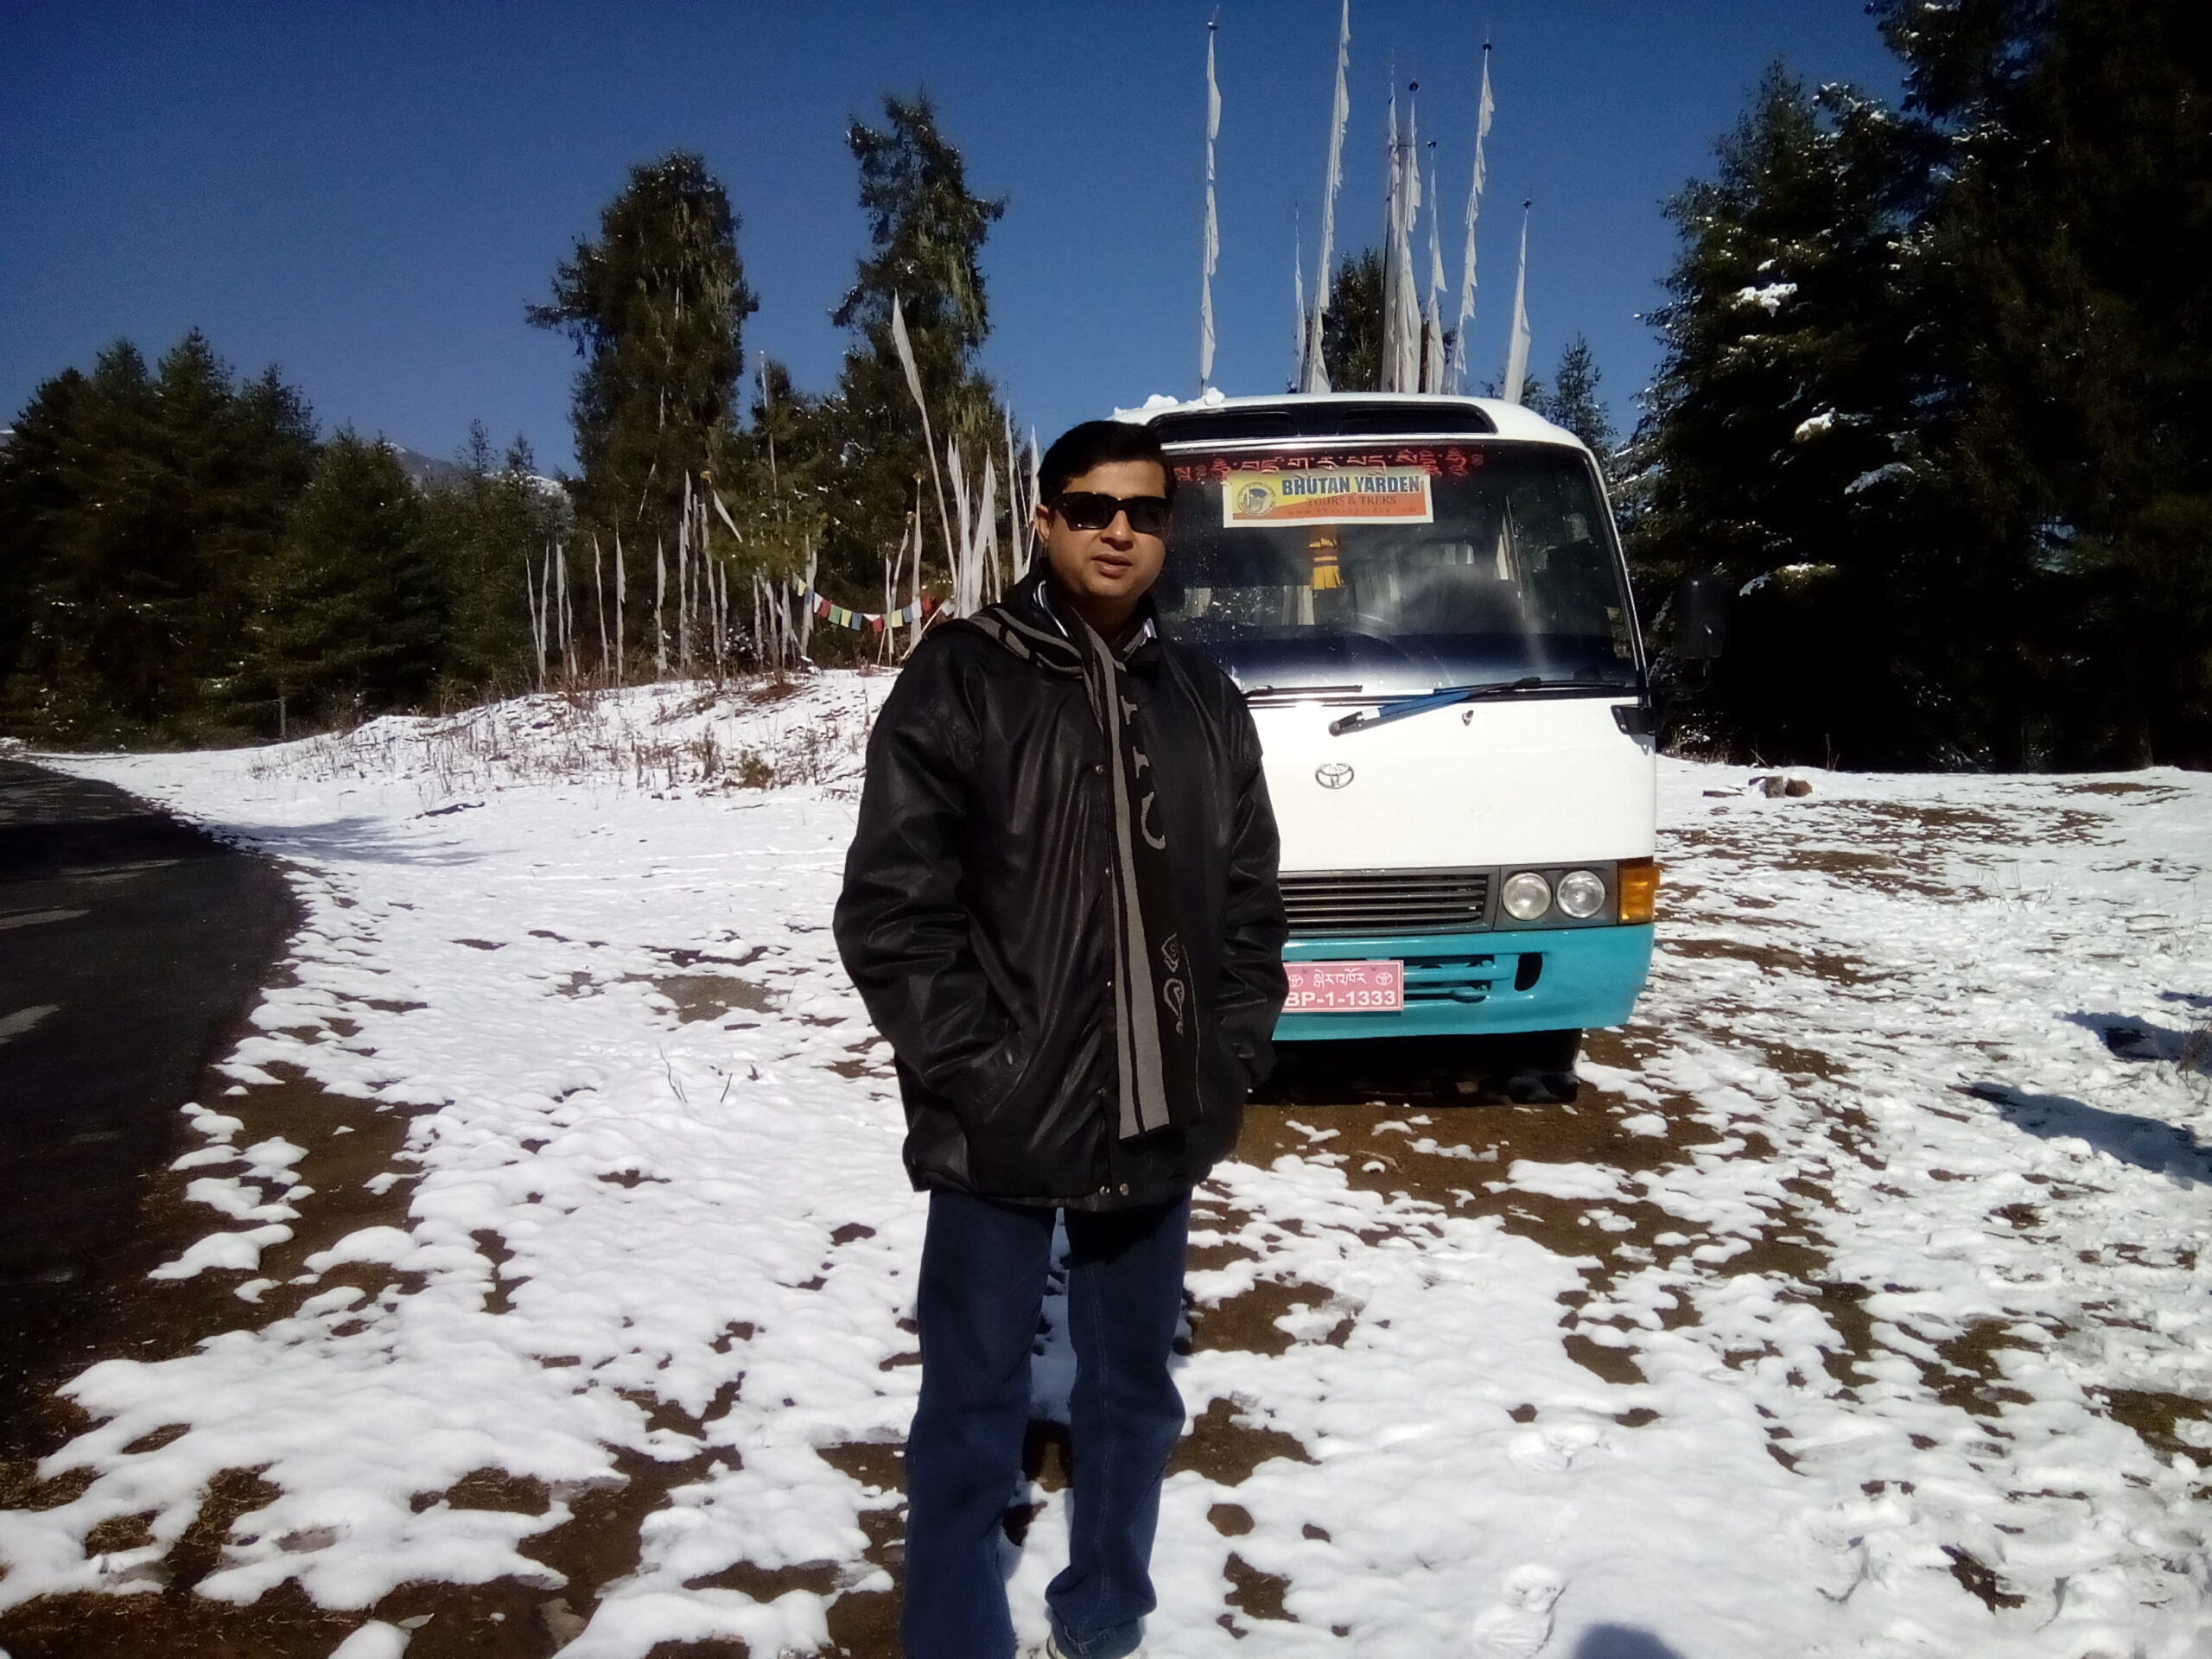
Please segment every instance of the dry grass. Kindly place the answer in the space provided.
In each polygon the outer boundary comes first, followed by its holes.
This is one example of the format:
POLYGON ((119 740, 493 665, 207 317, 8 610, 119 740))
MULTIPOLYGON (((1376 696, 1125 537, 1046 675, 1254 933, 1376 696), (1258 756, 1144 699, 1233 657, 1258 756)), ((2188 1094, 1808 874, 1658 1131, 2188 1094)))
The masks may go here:
POLYGON ((427 804, 505 786, 541 783, 589 783, 645 791, 808 785, 844 792, 856 788, 869 722, 861 699, 804 699, 800 685, 762 678, 677 683, 618 690, 587 688, 536 694, 439 716, 392 716, 271 750, 249 768, 255 778, 281 777, 312 782, 402 780, 414 784, 427 804))

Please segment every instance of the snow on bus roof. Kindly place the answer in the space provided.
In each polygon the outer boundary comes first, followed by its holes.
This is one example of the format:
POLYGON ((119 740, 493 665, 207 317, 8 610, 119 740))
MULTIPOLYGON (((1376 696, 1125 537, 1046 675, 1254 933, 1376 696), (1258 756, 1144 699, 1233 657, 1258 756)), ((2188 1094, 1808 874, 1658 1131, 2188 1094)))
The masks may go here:
MULTIPOLYGON (((1198 398, 1182 401, 1166 394, 1154 394, 1138 407, 1115 409, 1113 418, 1135 424, 1152 424, 1164 416, 1231 416, 1274 410, 1292 411, 1317 405, 1387 405, 1406 410, 1425 407, 1457 413, 1473 410, 1489 422, 1493 435, 1510 440, 1560 442, 1586 448, 1574 434, 1551 423, 1522 405, 1495 399, 1420 394, 1358 391, 1318 394, 1286 393, 1249 397, 1228 397, 1211 388, 1198 398)), ((1394 419, 1386 435, 1402 435, 1408 429, 1394 419)), ((1204 441, 1187 432, 1178 435, 1180 441, 1204 441)))

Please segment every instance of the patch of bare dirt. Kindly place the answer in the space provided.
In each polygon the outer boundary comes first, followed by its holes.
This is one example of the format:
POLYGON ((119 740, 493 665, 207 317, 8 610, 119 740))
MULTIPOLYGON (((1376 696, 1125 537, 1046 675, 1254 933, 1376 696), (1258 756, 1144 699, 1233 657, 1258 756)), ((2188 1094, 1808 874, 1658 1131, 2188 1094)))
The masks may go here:
MULTIPOLYGON (((1454 1089, 1412 1096, 1404 1103, 1356 1103, 1324 1106, 1249 1108, 1236 1155, 1262 1167, 1285 1154, 1332 1159, 1352 1187, 1434 1206, 1446 1214, 1497 1216, 1507 1229, 1567 1258, 1597 1259, 1587 1271, 1594 1288, 1608 1285, 1621 1262, 1621 1245, 1645 1245, 1658 1233, 1696 1230, 1655 1205, 1637 1198, 1559 1199, 1509 1186, 1494 1192, 1516 1161, 1593 1164, 1630 1176, 1676 1167, 1724 1138, 1710 1111, 1686 1096, 1665 1098, 1654 1109, 1585 1084, 1573 1103, 1468 1105, 1454 1089), (1656 1110, 1667 1125, 1661 1135, 1632 1133, 1623 1123, 1656 1110), (1600 1210, 1607 1214, 1605 1230, 1592 1218, 1600 1210)), ((1632 1029, 1627 1033, 1591 1033, 1586 1048, 1591 1060, 1633 1071, 1649 1035, 1632 1029)), ((1416 1220, 1394 1229, 1414 1237, 1433 1230, 1416 1220)))
POLYGON ((518 1477, 500 1468, 486 1466, 469 1472, 442 1492, 416 1493, 410 1506, 418 1513, 442 1503, 452 1508, 535 1515, 545 1514, 552 1504, 550 1490, 543 1481, 532 1478, 518 1477))
POLYGON ((2171 1393, 2113 1389, 2099 1391, 2110 1417, 2137 1434, 2145 1445, 2166 1461, 2177 1455, 2187 1456, 2201 1469, 2212 1468, 2212 1450, 2182 1438, 2177 1431, 2181 1421, 2212 1422, 2212 1402, 2171 1393))
MULTIPOLYGON (((342 1285, 359 1291, 363 1306, 413 1293, 422 1280, 379 1263, 353 1262, 311 1276, 305 1259, 363 1226, 405 1224, 407 1112, 322 1091, 296 1070, 276 1065, 276 1082, 228 1094, 226 1080, 211 1073, 200 1099, 245 1124, 231 1142, 240 1148, 277 1135, 307 1150, 291 1173, 313 1192, 297 1201, 291 1240, 264 1249, 257 1271, 213 1269, 182 1281, 151 1281, 145 1273, 223 1224, 219 1215, 184 1198, 186 1182, 225 1165, 161 1173, 150 1181, 133 1235, 88 1293, 78 1320, 36 1379, 30 1408, 0 1427, 0 1506, 50 1508, 70 1501, 92 1483, 87 1469, 40 1479, 36 1464, 90 1424, 56 1389, 94 1359, 115 1356, 155 1360, 175 1357, 228 1330, 254 1329, 296 1313, 304 1299, 342 1285), (253 1303, 238 1299, 235 1287, 256 1276, 278 1281, 253 1303), (372 1192, 367 1182, 397 1169, 404 1179, 372 1192)), ((234 1522, 276 1495, 253 1471, 231 1471, 211 1482, 192 1527, 159 1561, 139 1570, 157 1589, 129 1595, 70 1595, 35 1599, 0 1614, 0 1649, 19 1659, 322 1659, 365 1619, 423 1620, 410 1640, 410 1659, 547 1659, 582 1627, 600 1587, 636 1570, 642 1521, 678 1485, 702 1476, 707 1459, 669 1465, 618 1452, 618 1483, 570 1497, 571 1517, 521 1547, 567 1583, 556 1592, 543 1584, 409 1584, 361 1612, 322 1611, 289 1583, 243 1608, 207 1599, 193 1589, 219 1562, 234 1522)), ((414 1503, 544 1515, 553 1497, 542 1483, 486 1467, 414 1503)), ((86 1536, 94 1554, 142 1543, 143 1517, 119 1517, 86 1536)), ((507 1253, 495 1234, 478 1238, 495 1271, 507 1253)))
POLYGON ((1245 1482, 1262 1464, 1280 1457, 1310 1465, 1314 1460, 1295 1437, 1268 1425, 1262 1412, 1250 1405, 1216 1397, 1193 1421, 1190 1431, 1179 1443, 1169 1465, 1170 1473, 1189 1470, 1220 1485, 1233 1486, 1245 1482))
MULTIPOLYGON (((1211 1305, 1197 1304, 1191 1311, 1193 1348, 1238 1351, 1278 1356, 1287 1351, 1298 1339, 1281 1322, 1302 1310, 1326 1308, 1335 1298, 1326 1288, 1294 1281, 1262 1279, 1249 1291, 1211 1305)), ((1319 1339, 1330 1345, 1342 1346, 1355 1321, 1348 1311, 1338 1317, 1319 1339)))
MULTIPOLYGON (((1594 1165, 1630 1177, 1670 1170, 1716 1150, 1756 1163, 1776 1156, 1762 1134, 1685 1096, 1664 1096, 1656 1107, 1585 1084, 1572 1104, 1467 1106, 1455 1090, 1406 1092, 1400 1101, 1253 1107, 1236 1155, 1262 1167, 1285 1154, 1333 1161, 1351 1185, 1456 1215, 1484 1215, 1579 1267, 1584 1287, 1561 1294, 1560 1341, 1567 1354, 1599 1378, 1619 1387, 1642 1383, 1626 1315, 1605 1312, 1605 1300, 1623 1279, 1664 1255, 1683 1260, 1720 1238, 1649 1200, 1635 1197, 1559 1198, 1506 1184, 1516 1162, 1594 1165), (1623 1126, 1656 1113, 1666 1124, 1662 1135, 1638 1135, 1623 1126)), ((1814 1174, 1785 1186, 1791 1200, 1771 1208, 1757 1227, 1726 1236, 1732 1255, 1700 1270, 1720 1279, 1747 1274, 1770 1275, 1821 1309, 1838 1334, 1824 1358, 1830 1374, 1847 1386, 1863 1380, 1860 1363, 1878 1347, 1862 1306, 1866 1288, 1837 1282, 1821 1246, 1816 1217, 1827 1192, 1814 1174)), ((1239 1252, 1258 1252, 1260 1280, 1249 1291, 1193 1312, 1193 1343, 1279 1354, 1298 1340, 1344 1341, 1357 1315, 1329 1321, 1327 1292, 1266 1271, 1267 1229, 1245 1226, 1248 1217, 1205 1210, 1204 1193, 1195 1224, 1235 1236, 1239 1252)), ((1602 1065, 1633 1072, 1664 1042, 1661 1034, 1631 1027, 1623 1033, 1590 1033, 1587 1056, 1602 1065)), ((1840 1071, 1825 1054, 1784 1048, 1766 1056, 1778 1068, 1818 1090, 1840 1071)), ((1662 1329, 1697 1324, 1696 1307, 1686 1291, 1656 1313, 1662 1329)), ((1438 1230, 1417 1211, 1392 1221, 1389 1230, 1420 1246, 1438 1230)), ((1847 1139, 1853 1108, 1840 1104, 1829 1112, 1831 1133, 1847 1139)), ((1656 1421, 1648 1408, 1622 1415, 1625 1427, 1656 1421)), ((1764 1356, 1748 1352, 1726 1357, 1741 1365, 1764 1356)), ((1239 1255, 1218 1243, 1219 1266, 1239 1255)))
POLYGON ((1845 1068, 1831 1056, 1816 1051, 1802 1049, 1769 1039, 1761 1039, 1757 1046, 1770 1065, 1783 1073, 1809 1077, 1824 1082, 1832 1080, 1842 1074, 1845 1068))
POLYGON ((1981 809, 1916 803, 1860 801, 1846 804, 1846 810, 1855 833, 1872 822, 1909 832, 1916 830, 1931 839, 1999 841, 2008 838, 2013 830, 2009 821, 1981 809))
POLYGON ((1255 1523, 1249 1510, 1238 1504, 1221 1503, 1210 1506, 1207 1520, 1224 1536, 1243 1536, 1254 1530, 1255 1523))
POLYGON ((1798 950, 1777 945, 1716 938, 1686 938, 1669 935, 1662 938, 1659 948, 1669 954, 1690 959, 1722 959, 1746 961, 1771 974, 1800 974, 1835 984, 1859 984, 1879 980, 1884 976, 1858 959, 1827 952, 1798 950))
POLYGON ((734 1010, 760 1014, 772 1013, 781 1004, 779 995, 753 982, 735 976, 694 974, 665 976, 651 980, 656 990, 674 1007, 679 1023, 719 1020, 734 1010))
POLYGON ((818 1456, 861 1484, 879 1506, 863 1510, 859 1519, 868 1541, 861 1558, 868 1566, 883 1569, 893 1580, 892 1590, 842 1590, 830 1601, 825 1615, 834 1653, 847 1659, 887 1659, 899 1652, 897 1626, 899 1591, 903 1584, 905 1514, 903 1445, 882 1443, 848 1443, 815 1448, 818 1456))
MULTIPOLYGON (((1285 1608, 1285 1597, 1292 1584, 1288 1579, 1253 1567, 1232 1550, 1224 1565, 1224 1576, 1231 1587, 1224 1599, 1229 1606, 1252 1621, 1298 1622, 1285 1608)), ((1217 1621, 1239 1637, 1249 1633, 1241 1629, 1235 1614, 1223 1613, 1217 1621)))
POLYGON ((1962 1588, 1982 1602, 1993 1613, 2024 1605, 2026 1597, 2008 1592, 2004 1580, 1970 1552, 1961 1547, 1946 1545, 1942 1551, 1952 1560, 1951 1574, 1962 1588))
MULTIPOLYGON (((78 1594, 46 1598, 11 1611, 0 1624, 0 1639, 14 1659, 322 1659, 363 1621, 359 1614, 332 1613, 315 1607, 296 1585, 289 1585, 244 1609, 188 1593, 78 1594)), ((540 1659, 537 1654, 485 1655, 483 1659, 540 1659)))
POLYGON ((2157 796, 2167 799, 2177 798, 2180 792, 2167 786, 2132 781, 2115 780, 2057 785, 2059 792, 2119 798, 2139 794, 2157 796))
POLYGON ((408 1115, 374 1103, 325 1093, 291 1067, 269 1067, 280 1081, 231 1096, 218 1076, 204 1083, 201 1100, 245 1124, 230 1143, 240 1148, 279 1135, 307 1151, 292 1173, 314 1192, 298 1201, 290 1241, 266 1248, 258 1270, 211 1269, 184 1280, 149 1280, 147 1272, 226 1224, 221 1215, 184 1197, 190 1179, 226 1170, 225 1164, 159 1173, 149 1180, 131 1236, 115 1251, 100 1279, 89 1286, 73 1324, 31 1382, 29 1408, 0 1427, 0 1498, 20 1486, 14 1471, 54 1450, 86 1425, 81 1413, 57 1395, 60 1386, 98 1358, 114 1357, 154 1361, 178 1357, 224 1331, 256 1328, 291 1314, 307 1297, 343 1284, 360 1290, 365 1302, 417 1288, 420 1278, 378 1263, 347 1263, 305 1285, 289 1282, 305 1274, 304 1259, 361 1227, 404 1222, 407 1178, 378 1192, 365 1183, 393 1171, 405 1151, 408 1115), (276 1281, 255 1303, 238 1299, 236 1287, 255 1277, 276 1281))
POLYGON ((1204 1234, 1218 1234, 1218 1239, 1192 1243, 1186 1249, 1186 1268, 1192 1271, 1209 1271, 1225 1267, 1236 1262, 1257 1259, 1257 1252, 1236 1238, 1254 1217, 1222 1199, 1207 1186, 1201 1186, 1192 1196, 1191 1231, 1194 1238, 1204 1234))
POLYGON ((2034 1344, 2009 1333, 2008 1322, 1991 1319, 1973 1322, 1956 1336, 1931 1344, 1942 1360, 1939 1366, 1923 1365, 1923 1375, 1938 1401, 1975 1418, 1993 1429, 2005 1406, 2032 1403, 2032 1395, 2007 1384, 1997 1355, 2002 1350, 2032 1351, 2034 1344))

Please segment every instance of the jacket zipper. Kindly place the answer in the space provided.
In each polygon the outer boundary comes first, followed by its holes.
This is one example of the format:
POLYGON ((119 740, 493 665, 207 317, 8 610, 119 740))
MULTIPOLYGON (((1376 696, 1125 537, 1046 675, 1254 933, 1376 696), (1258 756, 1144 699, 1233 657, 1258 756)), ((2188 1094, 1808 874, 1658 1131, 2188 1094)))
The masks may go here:
MULTIPOLYGON (((1112 781, 1106 770, 1116 759, 1109 753, 1103 761, 1094 760, 1091 768, 1097 810, 1093 822, 1100 827, 1093 848, 1102 880, 1095 906, 1108 912, 1105 917, 1108 967, 1102 1010, 1103 1033, 1116 1091, 1119 1087, 1118 1031, 1112 950, 1114 885, 1111 842, 1113 820, 1112 781)), ((1105 1153, 1106 1183, 1096 1195, 1103 1199, 1128 1195, 1129 1185, 1119 1140, 1118 1096, 1110 1092, 1097 1103, 1105 1153)), ((1103 747, 1103 736, 1095 740, 1103 747)))

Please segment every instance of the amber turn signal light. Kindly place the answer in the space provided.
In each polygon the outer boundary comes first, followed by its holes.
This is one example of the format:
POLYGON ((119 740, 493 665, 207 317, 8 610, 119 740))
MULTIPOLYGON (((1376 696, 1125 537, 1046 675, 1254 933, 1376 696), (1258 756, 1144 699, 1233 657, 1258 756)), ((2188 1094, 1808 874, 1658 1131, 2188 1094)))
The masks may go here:
POLYGON ((1649 924, 1654 920, 1660 868, 1652 858, 1620 861, 1617 874, 1620 924, 1649 924))

